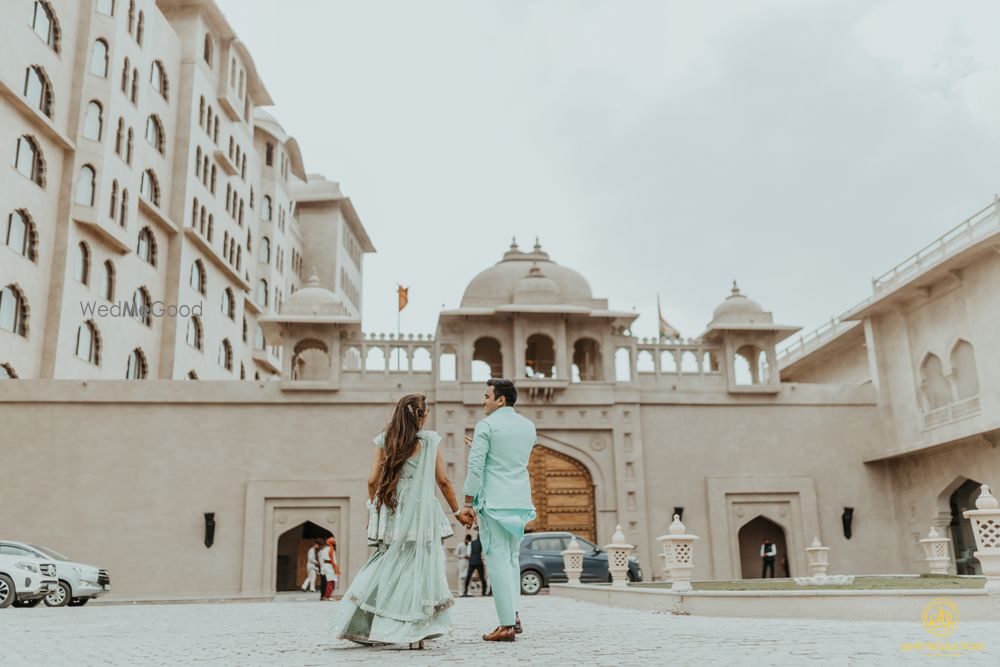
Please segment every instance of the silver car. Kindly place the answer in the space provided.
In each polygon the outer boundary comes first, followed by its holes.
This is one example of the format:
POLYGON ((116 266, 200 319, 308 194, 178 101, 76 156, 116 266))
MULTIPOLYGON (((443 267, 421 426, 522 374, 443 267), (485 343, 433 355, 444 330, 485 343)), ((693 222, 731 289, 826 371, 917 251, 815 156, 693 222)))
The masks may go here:
POLYGON ((20 542, 8 541, 0 541, 0 547, 10 547, 23 550, 38 558, 55 562, 58 587, 44 598, 45 605, 50 607, 75 606, 83 606, 91 599, 110 591, 110 578, 108 570, 70 561, 67 557, 49 548, 20 542))

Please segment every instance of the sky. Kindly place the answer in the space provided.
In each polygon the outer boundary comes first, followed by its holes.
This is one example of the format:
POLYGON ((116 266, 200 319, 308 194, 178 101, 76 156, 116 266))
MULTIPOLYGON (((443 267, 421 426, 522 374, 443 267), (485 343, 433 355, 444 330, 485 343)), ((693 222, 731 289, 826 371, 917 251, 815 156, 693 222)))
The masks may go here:
POLYGON ((1000 3, 901 0, 609 1, 585 0, 436 1, 216 0, 246 45, 276 105, 270 110, 301 146, 306 169, 334 179, 354 204, 378 252, 364 258, 363 331, 394 332, 397 326, 396 283, 409 287, 410 303, 401 315, 402 332, 433 333, 440 309, 458 307, 467 282, 500 259, 514 236, 523 250, 538 238, 553 261, 580 271, 612 308, 639 312, 633 334, 657 335, 656 297, 660 294, 666 319, 686 337, 699 336, 736 279, 743 293, 773 312, 777 322, 813 329, 871 294, 871 276, 887 271, 986 205, 1000 189, 1000 3))

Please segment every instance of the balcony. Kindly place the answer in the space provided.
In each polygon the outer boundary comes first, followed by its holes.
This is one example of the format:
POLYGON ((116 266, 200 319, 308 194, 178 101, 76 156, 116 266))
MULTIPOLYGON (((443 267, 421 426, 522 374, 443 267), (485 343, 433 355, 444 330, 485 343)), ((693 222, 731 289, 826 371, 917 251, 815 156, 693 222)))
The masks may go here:
POLYGON ((924 413, 922 417, 922 427, 925 431, 980 414, 980 401, 977 395, 924 413))
POLYGON ((57 128, 51 119, 29 104, 23 96, 19 94, 0 78, 0 96, 9 100, 12 106, 30 122, 38 128, 40 132, 54 142, 63 149, 70 151, 75 150, 75 146, 71 139, 57 128))
POLYGON ((94 216, 95 210, 91 207, 85 207, 73 204, 72 219, 91 232, 101 241, 118 254, 125 255, 132 251, 126 231, 116 224, 99 222, 94 216))
POLYGON ((138 197, 140 210, 144 212, 171 235, 176 234, 179 230, 178 226, 168 218, 162 210, 152 202, 148 200, 145 196, 141 195, 138 197))
POLYGON ((235 163, 231 161, 227 153, 221 150, 217 149, 214 152, 214 158, 228 175, 232 176, 236 175, 239 171, 235 163))
POLYGON ((249 283, 225 258, 218 254, 212 244, 200 234, 197 230, 192 227, 185 227, 185 234, 205 255, 211 262, 221 269, 224 273, 244 290, 249 290, 249 283))

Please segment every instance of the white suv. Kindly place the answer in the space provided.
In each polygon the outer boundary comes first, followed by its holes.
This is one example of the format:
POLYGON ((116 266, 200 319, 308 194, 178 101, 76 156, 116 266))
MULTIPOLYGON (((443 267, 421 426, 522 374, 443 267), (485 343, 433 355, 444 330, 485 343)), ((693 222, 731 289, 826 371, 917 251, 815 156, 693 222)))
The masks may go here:
MULTIPOLYGON (((52 562, 57 566, 57 588, 44 597, 45 605, 51 607, 80 606, 110 590, 110 578, 108 570, 91 565, 74 562, 65 556, 49 548, 21 542, 0 540, 0 554, 9 549, 15 549, 47 562, 52 562)), ((33 603, 27 606, 33 606, 38 603, 33 603)))
POLYGON ((19 606, 36 606, 45 597, 58 590, 58 581, 56 577, 56 567, 53 562, 37 558, 25 550, 8 547, 0 547, 0 608, 4 608, 16 603, 19 606))

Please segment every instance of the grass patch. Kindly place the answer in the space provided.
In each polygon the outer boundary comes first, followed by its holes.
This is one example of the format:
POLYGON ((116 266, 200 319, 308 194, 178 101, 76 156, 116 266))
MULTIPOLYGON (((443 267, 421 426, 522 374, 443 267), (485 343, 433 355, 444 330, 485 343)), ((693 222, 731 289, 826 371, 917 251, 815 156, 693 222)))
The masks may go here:
MULTIPOLYGON (((939 589, 983 589, 986 579, 938 575, 922 575, 918 577, 856 576, 851 585, 798 586, 792 579, 761 579, 722 581, 692 581, 692 589, 702 591, 773 591, 796 590, 916 590, 939 589)), ((672 585, 668 583, 648 583, 644 584, 631 584, 630 587, 668 588, 672 585)))

